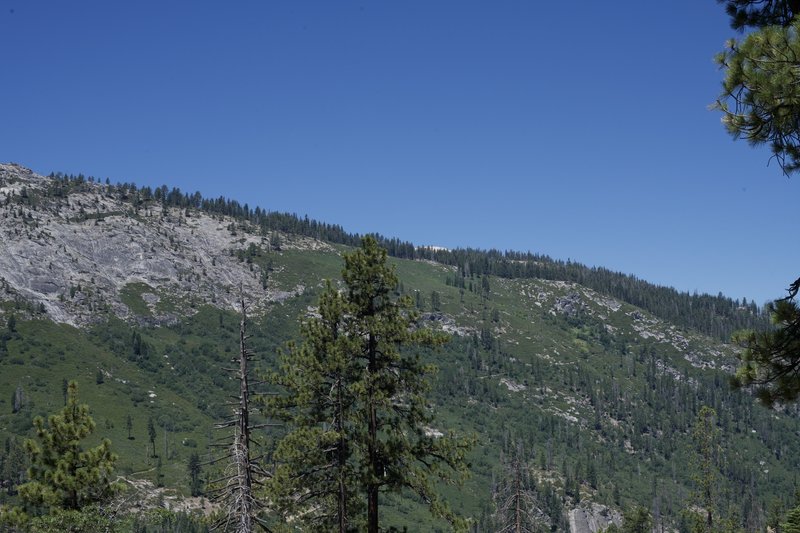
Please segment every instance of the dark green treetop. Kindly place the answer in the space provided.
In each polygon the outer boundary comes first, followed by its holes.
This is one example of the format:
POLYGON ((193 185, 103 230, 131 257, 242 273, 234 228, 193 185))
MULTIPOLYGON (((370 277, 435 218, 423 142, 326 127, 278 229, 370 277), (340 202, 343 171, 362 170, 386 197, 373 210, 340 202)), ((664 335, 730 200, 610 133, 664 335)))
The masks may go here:
POLYGON ((719 3, 725 4, 727 12, 731 19, 731 25, 734 29, 743 30, 748 27, 785 26, 789 24, 794 16, 800 11, 800 0, 718 0, 719 3))

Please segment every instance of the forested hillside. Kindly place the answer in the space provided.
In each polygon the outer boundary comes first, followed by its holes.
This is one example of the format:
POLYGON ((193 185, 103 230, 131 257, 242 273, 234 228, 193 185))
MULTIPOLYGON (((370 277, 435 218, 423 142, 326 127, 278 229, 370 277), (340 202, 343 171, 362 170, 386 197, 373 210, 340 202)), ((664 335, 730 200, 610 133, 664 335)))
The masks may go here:
MULTIPOLYGON (((626 275, 527 253, 423 248, 385 237, 377 240, 388 251, 399 282, 389 292, 392 302, 405 297, 419 316, 415 326, 450 339, 439 346, 403 346, 402 353, 438 367, 425 394, 423 436, 447 435, 448 430, 475 443, 466 457, 471 475, 462 486, 436 484, 435 489, 472 531, 499 531, 513 520, 508 502, 520 502, 530 531, 598 531, 644 508, 656 524, 689 532, 695 511, 711 510, 716 521, 744 531, 759 531, 793 507, 800 450, 798 417, 792 410, 769 411, 727 383, 736 362, 736 348, 727 342, 732 330, 764 326, 767 317, 755 304, 717 296, 684 294, 626 275), (713 481, 713 495, 702 495, 703 477, 713 481), (702 443, 713 442, 716 453, 704 456, 702 443)), ((57 412, 67 401, 67 382, 75 379, 96 423, 89 445, 109 437, 121 483, 145 507, 167 502, 172 510, 220 509, 206 502, 222 472, 208 461, 214 457, 215 425, 231 417, 228 399, 239 392, 239 383, 226 371, 240 351, 239 287, 251 306, 247 343, 259 376, 254 392, 287 395, 287 387, 273 377, 289 341, 302 342, 301 326, 319 318, 325 278, 344 291, 344 261, 364 240, 338 227, 225 199, 210 200, 174 189, 105 183, 81 176, 38 176, 14 164, 0 167, 0 227, 4 257, 0 262, 0 432, 6 444, 0 465, 4 504, 17 505, 29 458, 21 443, 35 434, 33 418, 57 412)), ((429 514, 425 499, 404 488, 381 496, 380 518, 383 526, 425 531, 448 530, 448 521, 429 514)), ((258 401, 256 452, 271 473, 286 458, 275 450, 292 426, 258 401)), ((146 520, 180 522, 186 531, 205 528, 202 518, 175 513, 146 520)), ((265 508, 264 520, 279 528, 287 519, 265 508)))
MULTIPOLYGON (((576 262, 556 260, 544 255, 528 252, 468 249, 449 250, 415 245, 399 239, 378 236, 379 241, 393 257, 408 259, 425 259, 456 267, 461 278, 488 275, 514 279, 533 278, 574 282, 644 309, 676 325, 697 330, 728 343, 733 332, 744 329, 768 327, 768 318, 756 302, 729 298, 723 295, 691 294, 652 284, 631 275, 596 267, 591 268, 576 262)), ((136 210, 152 202, 157 205, 185 209, 190 208, 251 223, 264 232, 276 231, 305 236, 332 243, 354 246, 359 242, 359 235, 347 232, 339 225, 324 223, 294 214, 269 211, 222 197, 214 199, 204 198, 199 192, 189 193, 165 185, 154 189, 127 183, 111 186, 117 198, 136 210)), ((59 196, 100 181, 92 177, 59 173, 49 175, 53 180, 51 187, 45 194, 59 196)), ((456 277, 454 283, 466 283, 456 277)))

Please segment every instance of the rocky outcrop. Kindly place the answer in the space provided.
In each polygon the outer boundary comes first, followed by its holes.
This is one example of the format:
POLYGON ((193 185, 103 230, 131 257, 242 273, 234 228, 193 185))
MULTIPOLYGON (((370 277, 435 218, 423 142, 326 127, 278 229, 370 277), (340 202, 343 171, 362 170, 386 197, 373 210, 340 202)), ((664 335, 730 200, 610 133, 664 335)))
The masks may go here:
POLYGON ((595 533, 600 532, 608 528, 611 524, 622 525, 622 517, 619 512, 599 504, 590 502, 577 508, 570 510, 568 514, 570 533, 595 533))
POLYGON ((211 304, 225 308, 235 308, 240 286, 257 309, 270 301, 283 299, 298 292, 295 287, 263 287, 260 266, 241 261, 234 252, 252 245, 267 251, 270 236, 242 228, 242 222, 198 212, 150 205, 135 209, 130 201, 123 201, 126 192, 119 187, 86 181, 66 193, 58 193, 58 180, 40 176, 18 165, 0 164, 0 298, 24 300, 33 309, 44 311, 50 319, 79 326, 92 322, 100 312, 111 312, 123 318, 152 323, 170 323, 178 315, 191 314, 198 305, 211 304), (142 305, 150 311, 143 316, 125 304, 124 291, 132 286, 143 293, 142 305), (158 305, 159 294, 171 296, 169 312, 158 305))
POLYGON ((579 293, 574 292, 557 299, 554 305, 554 309, 558 312, 569 316, 573 316, 577 315, 579 311, 583 309, 585 305, 579 293))

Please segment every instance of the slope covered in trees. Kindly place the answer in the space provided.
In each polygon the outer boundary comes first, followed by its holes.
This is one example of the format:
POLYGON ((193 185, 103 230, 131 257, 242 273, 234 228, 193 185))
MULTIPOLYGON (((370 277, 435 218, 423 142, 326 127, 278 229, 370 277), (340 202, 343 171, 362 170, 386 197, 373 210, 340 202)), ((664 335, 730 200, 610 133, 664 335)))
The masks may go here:
MULTIPOLYGON (((685 328, 694 329, 728 343, 733 333, 742 329, 764 329, 769 327, 769 320, 763 309, 753 301, 733 299, 724 295, 692 294, 653 284, 632 275, 616 272, 600 267, 588 267, 576 262, 556 260, 544 255, 527 252, 484 250, 468 248, 451 250, 417 246, 409 242, 377 235, 378 242, 394 257, 404 259, 427 259, 458 268, 459 275, 452 282, 466 288, 468 277, 489 275, 512 279, 536 278, 577 283, 644 309, 665 320, 685 328)), ((339 225, 321 222, 294 214, 274 212, 222 197, 210 200, 199 193, 184 193, 180 189, 163 186, 154 189, 126 183, 117 185, 105 184, 106 189, 136 210, 148 205, 199 210, 214 215, 225 216, 252 224, 262 232, 277 231, 306 236, 332 243, 355 246, 360 242, 361 235, 347 232, 339 225)), ((53 183, 47 194, 64 196, 98 182, 92 177, 52 173, 53 183)), ((36 199, 19 197, 19 203, 34 203, 36 199)))
MULTIPOLYGON (((419 349, 420 364, 437 366, 424 407, 426 433, 434 437, 452 427, 461 435, 476 434, 477 443, 467 458, 472 476, 461 489, 433 484, 456 515, 470 518, 475 531, 495 531, 501 524, 560 530, 595 505, 621 510, 646 507, 655 523, 681 525, 683 508, 697 504, 691 466, 695 451, 693 429, 704 405, 717 411, 720 453, 714 467, 720 486, 714 520, 732 520, 746 530, 784 515, 791 502, 798 463, 797 419, 790 411, 772 413, 757 405, 748 394, 728 388, 728 376, 735 363, 735 349, 602 292, 572 281, 523 276, 500 270, 517 266, 515 255, 496 252, 443 251, 439 262, 389 258, 399 281, 389 296, 412 302, 425 327, 451 335, 451 341, 435 350, 419 349), (527 502, 526 514, 508 515, 517 502, 527 502)), ((122 287, 127 313, 122 320, 109 305, 93 307, 97 319, 79 329, 55 323, 19 293, 6 293, 0 307, 0 431, 7 443, 8 457, 0 464, 4 488, 15 491, 27 466, 19 460, 20 436, 32 436, 32 418, 58 410, 64 403, 63 380, 79 379, 83 396, 92 405, 99 437, 110 437, 119 456, 117 471, 131 481, 152 483, 152 489, 202 495, 219 475, 207 462, 212 456, 213 424, 231 417, 226 398, 239 390, 222 369, 240 348, 240 320, 234 308, 199 297, 206 287, 196 281, 202 269, 215 267, 189 260, 178 274, 195 289, 182 295, 168 292, 169 283, 153 287, 138 279, 122 287), (150 313, 165 306, 185 310, 166 321, 154 321, 150 313)), ((172 262, 181 251, 177 231, 209 231, 224 236, 215 257, 255 280, 265 273, 269 299, 251 319, 249 347, 262 371, 278 370, 277 352, 321 315, 326 287, 345 288, 343 256, 353 251, 348 245, 330 245, 227 216, 157 202, 131 203, 132 191, 85 180, 39 180, 47 189, 29 187, 6 199, 2 219, 44 235, 50 230, 45 213, 71 203, 65 234, 79 231, 97 238, 119 232, 129 241, 149 226, 157 226, 166 250, 146 248, 155 257, 172 262)), ((403 490, 381 495, 380 522, 388 526, 419 525, 424 531, 447 527, 446 522, 432 518, 418 496, 403 490)), ((288 462, 294 459, 277 448, 288 428, 259 429, 257 455, 288 462)), ((89 275, 58 290, 77 305, 95 305, 87 296, 98 290, 89 275)), ((551 263, 578 276, 592 272, 576 265, 551 263)), ((436 250, 414 249, 414 257, 434 257, 436 250)), ((53 239, 40 238, 36 246, 54 246, 53 239)), ((318 435, 336 436, 330 425, 318 435)), ((323 467, 329 455, 314 453, 323 467)), ((310 347, 302 355, 313 361, 310 347)))

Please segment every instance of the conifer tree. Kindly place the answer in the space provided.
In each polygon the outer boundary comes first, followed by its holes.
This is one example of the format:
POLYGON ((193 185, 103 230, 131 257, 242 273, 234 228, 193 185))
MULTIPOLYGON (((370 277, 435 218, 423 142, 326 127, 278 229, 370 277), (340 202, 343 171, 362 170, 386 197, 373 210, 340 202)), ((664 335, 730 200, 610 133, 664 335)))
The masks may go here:
POLYGON ((638 506, 624 515, 622 531, 624 533, 650 533, 653 529, 653 521, 650 513, 646 508, 638 506))
POLYGON ((423 328, 415 328, 417 315, 410 300, 404 297, 392 298, 399 283, 394 269, 387 264, 387 251, 379 246, 374 236, 366 236, 356 252, 345 256, 345 267, 342 274, 346 287, 345 297, 350 315, 347 326, 349 338, 357 340, 358 347, 351 355, 361 364, 363 371, 352 387, 358 404, 357 419, 352 440, 358 455, 358 478, 366 490, 367 508, 367 532, 379 532, 379 493, 385 490, 410 489, 429 505, 433 513, 447 519, 457 526, 463 525, 440 499, 433 489, 431 476, 449 479, 452 472, 463 475, 467 472, 464 456, 471 443, 450 435, 438 438, 427 433, 425 428, 433 421, 424 397, 429 387, 425 377, 435 372, 435 366, 423 364, 418 353, 410 353, 400 348, 437 346, 447 339, 423 328))
POLYGON ((797 120, 800 115, 800 92, 797 69, 800 64, 800 22, 795 21, 786 26, 774 25, 762 27, 739 41, 732 39, 727 43, 727 50, 717 56, 717 62, 726 70, 722 94, 718 97, 715 107, 723 112, 723 122, 728 132, 736 139, 742 138, 754 146, 768 144, 775 159, 784 173, 788 175, 800 170, 800 131, 797 120))
POLYGON ((34 505, 76 510, 86 505, 104 500, 112 495, 114 488, 111 478, 117 456, 110 451, 110 440, 105 439, 96 447, 84 450, 80 443, 96 429, 87 405, 78 403, 78 387, 74 381, 69 383, 67 405, 57 414, 50 415, 46 423, 40 416, 33 419, 38 441, 26 440, 25 447, 30 459, 29 482, 19 487, 20 494, 24 500, 34 505))
POLYGON ((315 530, 347 531, 364 528, 371 533, 379 531, 379 496, 382 491, 412 490, 438 516, 446 518, 456 527, 464 525, 439 498, 433 487, 434 480, 457 481, 467 474, 464 456, 472 442, 450 435, 437 437, 427 430, 433 419, 425 398, 429 386, 426 379, 436 368, 424 364, 412 348, 436 347, 447 339, 417 325, 418 315, 409 296, 396 297, 399 278, 387 263, 387 252, 369 235, 355 252, 346 255, 343 276, 345 290, 339 294, 329 283, 320 300, 319 317, 310 319, 303 327, 304 344, 290 347, 278 383, 287 388, 288 396, 274 405, 284 410, 291 429, 277 451, 284 463, 274 478, 286 484, 277 494, 283 504, 293 501, 307 510, 300 517, 314 523, 315 530), (356 517, 366 501, 366 520, 356 517))
MULTIPOLYGON (((725 71, 723 90, 714 106, 722 112, 724 126, 734 138, 743 138, 752 145, 769 144, 774 158, 786 176, 800 171, 800 17, 800 0, 717 0, 726 5, 732 27, 741 31, 753 29, 743 40, 730 39, 725 51, 718 55, 717 61, 725 71)), ((800 277, 788 286, 789 295, 772 303, 768 309, 776 328, 768 330, 741 334, 736 338, 744 346, 743 363, 732 382, 736 386, 757 385, 760 399, 766 404, 795 401, 800 393, 800 308, 795 300, 800 284, 800 277)))
POLYGON ((341 532, 357 529, 358 513, 363 510, 362 498, 358 498, 352 461, 352 447, 348 441, 353 432, 355 396, 352 387, 361 369, 350 355, 352 343, 344 330, 347 307, 343 297, 328 281, 319 301, 318 316, 303 323, 301 333, 304 341, 300 346, 290 343, 282 358, 282 371, 271 380, 285 388, 287 395, 270 398, 270 411, 287 422, 290 429, 276 449, 275 458, 279 464, 269 485, 271 497, 285 515, 298 516, 299 520, 315 530, 335 530, 341 532))
POLYGON ((156 432, 154 421, 153 421, 152 417, 148 419, 148 438, 151 444, 152 449, 152 453, 151 457, 153 458, 157 457, 155 446, 156 432))
POLYGON ((187 466, 187 471, 190 477, 190 492, 192 496, 200 496, 202 493, 202 482, 200 476, 202 469, 202 467, 199 455, 195 451, 190 456, 187 466))
POLYGON ((786 518, 785 522, 781 523, 780 527, 780 531, 784 533, 800 533, 800 507, 796 507, 788 512, 786 518))
POLYGON ((790 288, 789 297, 773 302, 769 307, 776 328, 767 331, 739 333, 735 338, 745 349, 741 356, 742 364, 732 381, 735 386, 755 386, 760 400, 769 407, 776 402, 794 402, 800 395, 800 310, 795 299, 800 287, 800 278, 790 288))
POLYGON ((126 428, 128 435, 128 439, 133 441, 134 437, 132 435, 133 423, 131 415, 128 413, 126 416, 126 428))
POLYGON ((704 406, 699 411, 692 433, 695 450, 695 455, 692 462, 693 472, 692 477, 696 485, 695 497, 697 505, 703 509, 704 517, 695 515, 693 531, 697 533, 712 533, 716 529, 714 524, 718 486, 718 474, 717 470, 719 439, 719 432, 716 426, 716 412, 712 407, 704 406))

